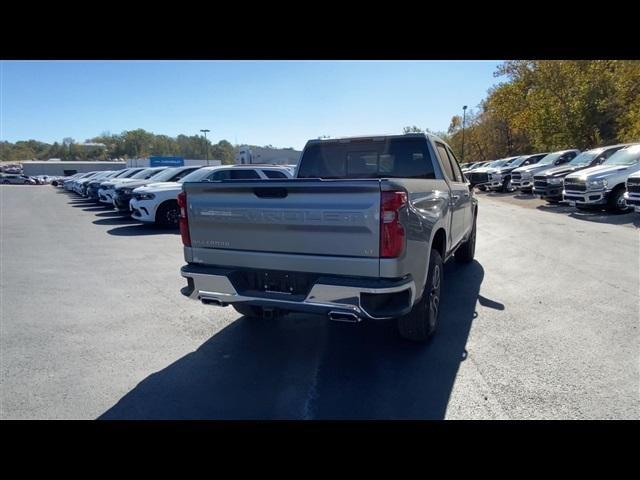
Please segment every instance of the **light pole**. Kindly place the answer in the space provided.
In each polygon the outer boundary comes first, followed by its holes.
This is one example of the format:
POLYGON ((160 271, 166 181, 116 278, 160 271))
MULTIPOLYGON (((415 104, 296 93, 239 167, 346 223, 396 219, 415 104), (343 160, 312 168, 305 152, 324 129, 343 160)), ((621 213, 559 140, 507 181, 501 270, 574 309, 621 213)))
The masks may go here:
POLYGON ((462 162, 464 165, 464 137, 465 129, 466 111, 467 107, 465 104, 463 107, 463 114, 462 133, 462 147, 461 152, 462 162))
POLYGON ((204 133, 205 143, 205 154, 207 166, 208 164, 208 146, 207 139, 206 135, 208 131, 209 132, 211 131, 208 129, 201 129, 200 131, 204 133))

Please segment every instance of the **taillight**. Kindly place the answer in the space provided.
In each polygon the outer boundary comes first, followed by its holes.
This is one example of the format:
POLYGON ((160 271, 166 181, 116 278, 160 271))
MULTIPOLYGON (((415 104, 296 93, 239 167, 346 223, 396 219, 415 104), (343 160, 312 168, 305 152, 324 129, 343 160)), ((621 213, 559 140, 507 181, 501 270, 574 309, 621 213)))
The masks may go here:
POLYGON ((182 241, 184 246, 191 247, 191 241, 189 232, 189 228, 187 210, 187 199, 186 192, 179 192, 177 200, 180 211, 179 224, 182 241))
POLYGON ((399 220, 399 211, 407 202, 407 194, 403 191, 386 191, 381 193, 380 222, 380 258, 394 258, 400 256, 404 250, 405 240, 405 231, 399 220))

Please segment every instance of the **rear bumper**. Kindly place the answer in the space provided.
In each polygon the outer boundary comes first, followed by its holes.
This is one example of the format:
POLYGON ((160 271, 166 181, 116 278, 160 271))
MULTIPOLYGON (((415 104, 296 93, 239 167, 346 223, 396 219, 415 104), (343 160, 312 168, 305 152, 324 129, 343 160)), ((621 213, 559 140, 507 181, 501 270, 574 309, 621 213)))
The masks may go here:
POLYGON ((189 264, 181 267, 181 274, 189 283, 180 292, 187 297, 207 303, 222 306, 230 304, 243 304, 262 307, 326 315, 332 313, 352 315, 359 319, 380 320, 402 316, 410 311, 416 299, 415 283, 410 276, 402 279, 373 279, 350 277, 318 276, 306 293, 298 294, 242 289, 238 281, 234 280, 237 269, 232 269, 189 264))

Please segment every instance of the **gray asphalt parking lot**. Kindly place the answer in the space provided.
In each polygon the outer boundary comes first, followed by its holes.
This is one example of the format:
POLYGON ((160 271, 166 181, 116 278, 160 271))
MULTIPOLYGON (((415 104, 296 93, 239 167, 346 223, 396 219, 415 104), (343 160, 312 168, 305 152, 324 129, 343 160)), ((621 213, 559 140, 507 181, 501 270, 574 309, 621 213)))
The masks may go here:
POLYGON ((640 334, 639 330, 640 244, 638 215, 585 214, 566 207, 547 207, 542 201, 511 194, 480 193, 476 261, 468 266, 446 264, 439 333, 428 345, 411 345, 399 340, 391 323, 345 325, 306 315, 294 315, 272 321, 242 318, 231 308, 206 307, 180 295, 184 282, 178 271, 183 262, 179 233, 152 228, 50 186, 1 186, 0 191, 1 215, 1 418, 6 419, 165 419, 636 419, 640 417, 640 334))

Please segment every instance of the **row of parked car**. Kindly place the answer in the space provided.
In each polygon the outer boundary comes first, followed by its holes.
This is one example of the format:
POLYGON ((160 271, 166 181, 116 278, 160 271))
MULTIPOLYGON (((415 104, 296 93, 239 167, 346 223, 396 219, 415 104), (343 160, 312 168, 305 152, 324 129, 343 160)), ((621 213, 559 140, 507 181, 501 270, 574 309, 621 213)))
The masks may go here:
POLYGON ((58 180, 63 177, 43 175, 35 176, 28 176, 21 173, 0 173, 0 183, 5 184, 37 185, 49 184, 58 180))
POLYGON ((113 171, 98 171, 77 174, 55 183, 55 185, 64 188, 101 205, 109 206, 142 222, 154 224, 163 227, 177 228, 179 216, 178 195, 181 191, 183 182, 203 182, 230 179, 283 179, 292 178, 294 166, 253 165, 160 167, 138 168, 129 168, 113 171))
POLYGON ((565 202, 582 210, 587 210, 604 208, 613 213, 627 213, 631 208, 640 213, 640 143, 605 146, 584 151, 573 149, 554 152, 515 156, 488 162, 477 162, 466 165, 462 170, 469 182, 481 190, 498 191, 505 192, 519 190, 524 193, 532 193, 550 203, 565 202))

